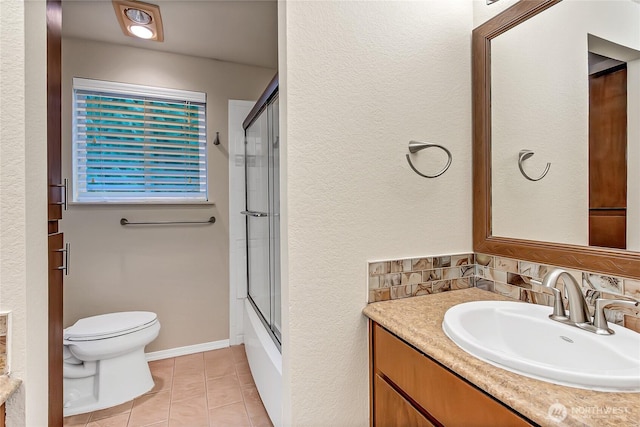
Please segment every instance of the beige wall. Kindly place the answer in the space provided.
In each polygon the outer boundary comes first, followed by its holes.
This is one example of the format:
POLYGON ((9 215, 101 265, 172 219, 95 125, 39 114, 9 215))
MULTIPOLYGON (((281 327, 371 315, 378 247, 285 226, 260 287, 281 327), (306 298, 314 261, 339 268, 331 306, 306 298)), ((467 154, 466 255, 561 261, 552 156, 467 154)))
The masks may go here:
MULTIPOLYGON (((470 36, 473 18, 471 2, 441 0, 416 2, 287 2, 279 14, 281 95, 286 110, 281 112, 281 135, 284 139, 282 236, 283 242, 283 400, 285 425, 308 425, 365 426, 368 418, 368 377, 367 322, 361 312, 367 301, 367 261, 471 251, 471 129, 470 36), (451 150, 454 160, 448 172, 436 179, 421 178, 412 171, 404 158, 411 139, 441 143, 451 150)), ((418 166, 428 173, 440 169, 444 158, 428 151, 416 156, 418 166)))
POLYGON ((227 113, 228 99, 257 99, 276 71, 198 58, 74 39, 63 39, 63 175, 71 178, 71 125, 72 77, 79 77, 207 92, 207 121, 209 142, 219 130, 222 144, 218 146, 208 145, 209 197, 216 205, 192 206, 101 206, 71 205, 65 213, 62 228, 71 246, 71 273, 65 280, 65 327, 79 318, 109 312, 132 310, 150 310, 158 314, 162 327, 159 338, 147 347, 147 352, 227 339, 229 335, 228 184, 227 113), (218 221, 212 226, 121 227, 118 220, 124 216, 131 221, 204 220, 214 215, 218 221))
POLYGON ((12 375, 23 380, 25 385, 7 402, 7 425, 43 426, 47 424, 47 294, 46 143, 46 11, 44 1, 1 1, 0 6, 0 269, 0 309, 12 311, 11 347, 12 375))

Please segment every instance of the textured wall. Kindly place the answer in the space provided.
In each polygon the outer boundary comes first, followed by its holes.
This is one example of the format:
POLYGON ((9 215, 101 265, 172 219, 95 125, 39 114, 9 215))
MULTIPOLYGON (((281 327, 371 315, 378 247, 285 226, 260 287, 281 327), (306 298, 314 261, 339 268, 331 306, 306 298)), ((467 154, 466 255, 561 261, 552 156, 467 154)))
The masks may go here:
POLYGON ((12 330, 11 355, 13 375, 25 381, 25 385, 7 402, 7 425, 43 426, 47 424, 47 311, 46 144, 46 13, 44 2, 4 2, 0 3, 0 266, 0 309, 12 311, 12 330))
POLYGON ((209 141, 213 141, 216 131, 220 132, 221 146, 208 145, 209 197, 216 205, 96 206, 72 205, 64 215, 62 227, 72 247, 72 268, 65 284, 65 327, 82 317, 110 312, 132 310, 149 310, 158 314, 162 327, 159 337, 147 347, 147 352, 220 340, 229 339, 229 241, 227 112, 229 99, 257 99, 275 73, 273 70, 160 52, 74 39, 63 39, 63 175, 71 179, 71 123, 72 77, 80 77, 207 92, 207 121, 209 141), (118 219, 125 217, 132 221, 203 220, 215 215, 217 222, 212 226, 121 227, 118 219))
MULTIPOLYGON (((468 252, 471 248, 471 159, 470 36, 472 21, 472 3, 444 1, 414 2, 289 2, 280 16, 281 84, 286 106, 281 133, 286 151, 283 226, 283 241, 287 241, 283 278, 283 320, 284 418, 287 425, 366 425, 368 417, 368 387, 367 324, 361 312, 367 301, 367 261, 392 257, 402 258, 426 254, 468 252), (410 169, 404 157, 411 138, 445 144, 453 153, 453 163, 448 172, 438 179, 422 179, 410 169)), ((445 158, 434 149, 416 155, 418 167, 430 173, 441 168, 445 158)))
POLYGON ((473 0, 473 24, 474 28, 480 25, 501 12, 519 1, 520 0, 500 0, 487 6, 487 0, 473 0))

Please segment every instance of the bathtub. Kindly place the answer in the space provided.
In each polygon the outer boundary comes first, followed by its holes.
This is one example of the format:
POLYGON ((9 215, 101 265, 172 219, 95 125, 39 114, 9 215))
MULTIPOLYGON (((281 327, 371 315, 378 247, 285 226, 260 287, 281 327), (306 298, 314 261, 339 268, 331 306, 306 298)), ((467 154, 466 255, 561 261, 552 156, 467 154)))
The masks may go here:
POLYGON ((265 328, 249 299, 245 299, 243 321, 245 349, 252 375, 263 403, 274 426, 278 427, 282 426, 282 358, 281 354, 265 328))

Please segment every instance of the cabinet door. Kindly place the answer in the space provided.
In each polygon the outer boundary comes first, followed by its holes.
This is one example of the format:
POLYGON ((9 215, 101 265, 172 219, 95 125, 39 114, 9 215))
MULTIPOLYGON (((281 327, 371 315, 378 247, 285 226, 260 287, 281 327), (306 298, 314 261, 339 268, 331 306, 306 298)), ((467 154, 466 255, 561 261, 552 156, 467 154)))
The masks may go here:
POLYGON ((62 289, 63 283, 63 272, 62 268, 66 268, 64 241, 63 233, 50 234, 48 238, 49 280, 49 299, 48 303, 49 317, 49 392, 49 426, 61 426, 63 419, 63 377, 62 373, 63 359, 63 293, 62 289))
MULTIPOLYGON (((413 403, 432 419, 446 426, 483 427, 490 426, 495 427, 504 426, 514 427, 531 425, 517 414, 491 397, 460 378, 430 358, 412 348, 406 343, 373 322, 373 372, 386 378, 409 396, 413 403)), ((378 391, 374 388, 374 397, 378 391)))
POLYGON ((373 425, 376 427, 436 427, 432 423, 413 407, 411 403, 394 390, 386 381, 376 374, 374 380, 375 384, 374 411, 375 416, 373 425))

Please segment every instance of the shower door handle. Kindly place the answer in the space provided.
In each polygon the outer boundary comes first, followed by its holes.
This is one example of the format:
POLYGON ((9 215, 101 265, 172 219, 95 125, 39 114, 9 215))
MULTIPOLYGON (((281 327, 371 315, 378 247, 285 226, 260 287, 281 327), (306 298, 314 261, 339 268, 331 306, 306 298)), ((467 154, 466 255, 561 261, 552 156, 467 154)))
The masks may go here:
POLYGON ((241 214, 246 216, 259 217, 267 217, 268 215, 268 214, 264 212, 250 211, 242 211, 241 214))

